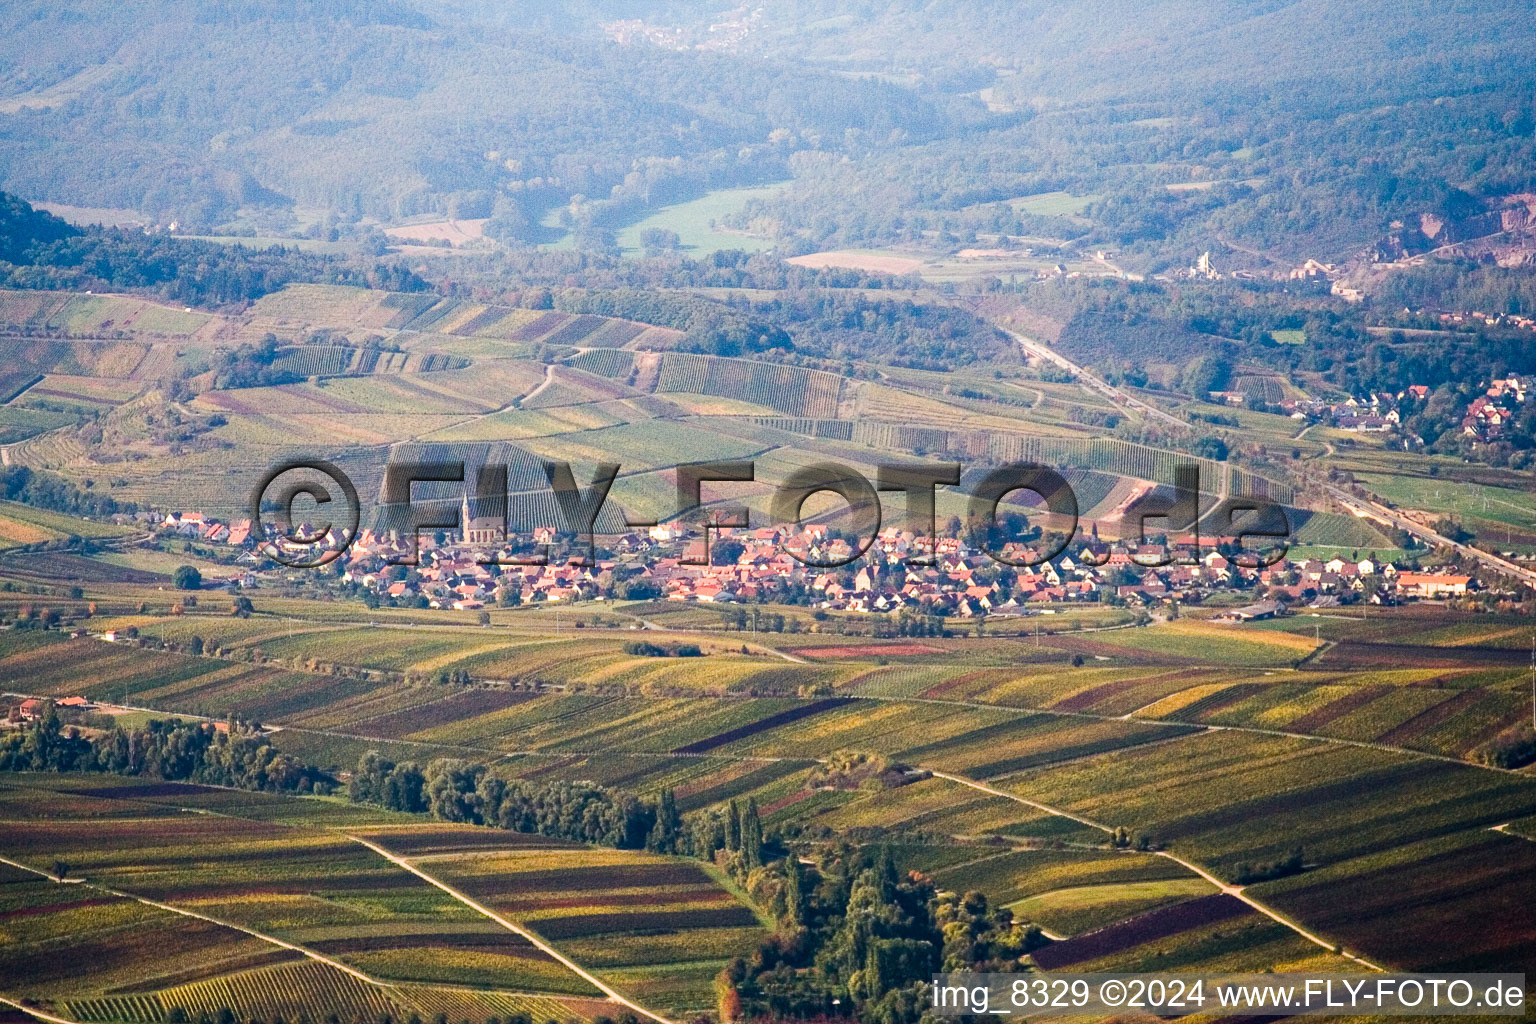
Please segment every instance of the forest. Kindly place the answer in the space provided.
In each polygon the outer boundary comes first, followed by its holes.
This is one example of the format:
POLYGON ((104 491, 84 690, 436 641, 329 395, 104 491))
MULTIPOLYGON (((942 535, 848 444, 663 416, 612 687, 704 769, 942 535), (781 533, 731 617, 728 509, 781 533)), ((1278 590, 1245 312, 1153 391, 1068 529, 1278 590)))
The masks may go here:
POLYGON ((71 290, 111 289, 147 292, 171 301, 203 305, 249 302, 293 282, 320 282, 407 291, 425 290, 429 285, 409 270, 395 265, 375 264, 370 270, 333 258, 279 246, 263 249, 229 246, 169 235, 103 227, 76 228, 10 194, 0 191, 0 287, 20 289, 71 290))
POLYGON ((1532 29, 1523 5, 1501 0, 1471 19, 1424 0, 1398 6, 1388 18, 1362 4, 1158 2, 1129 19, 1106 19, 1044 3, 980 3, 941 13, 909 0, 848 20, 845 3, 805 0, 777 7, 761 30, 709 49, 617 42, 605 25, 634 18, 709 37, 708 21, 676 2, 576 2, 538 6, 325 3, 285 12, 174 0, 94 10, 88 31, 72 13, 32 0, 6 6, 0 48, 0 185, 34 199, 125 209, 206 229, 238 222, 279 233, 298 229, 305 208, 351 223, 426 215, 490 219, 488 233, 509 245, 547 240, 540 221, 552 214, 583 246, 606 249, 609 228, 641 212, 723 187, 794 178, 782 197, 756 200, 732 223, 768 229, 783 252, 929 239, 967 243, 1002 233, 1118 246, 1146 272, 1176 267, 1223 240, 1288 259, 1333 258, 1371 243, 1396 219, 1533 189, 1533 84, 1523 69, 1532 29), (1059 191, 1083 198, 1076 212, 1030 213, 1026 197, 1059 191))

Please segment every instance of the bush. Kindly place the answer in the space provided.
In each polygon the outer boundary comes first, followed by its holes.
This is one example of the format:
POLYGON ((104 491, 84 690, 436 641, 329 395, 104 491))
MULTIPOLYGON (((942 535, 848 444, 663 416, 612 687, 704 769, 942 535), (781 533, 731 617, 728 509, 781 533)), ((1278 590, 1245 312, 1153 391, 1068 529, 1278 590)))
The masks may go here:
POLYGON ((1240 862, 1234 866, 1233 876, 1235 884, 1246 885, 1289 876, 1300 872, 1305 864, 1302 850, 1298 848, 1290 852, 1287 856, 1273 861, 1263 862, 1240 862))
POLYGON ((1485 765, 1507 769, 1516 769, 1536 761, 1536 733, 1529 724, 1522 723, 1504 730, 1492 739, 1480 746, 1474 753, 1474 759, 1485 765))

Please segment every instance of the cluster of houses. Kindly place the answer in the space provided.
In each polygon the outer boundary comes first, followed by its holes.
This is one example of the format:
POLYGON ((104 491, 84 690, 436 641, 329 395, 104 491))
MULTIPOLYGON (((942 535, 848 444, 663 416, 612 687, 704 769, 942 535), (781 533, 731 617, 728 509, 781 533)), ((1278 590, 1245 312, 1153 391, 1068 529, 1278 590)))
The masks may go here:
MULTIPOLYGON (((1350 397, 1341 402, 1288 398, 1278 404, 1279 410, 1296 420, 1319 423, 1339 429, 1363 433, 1385 433, 1398 431, 1402 424, 1401 409, 1406 402, 1424 402, 1429 397, 1428 385, 1415 384, 1396 394, 1374 392, 1362 398, 1350 397)), ((1484 442, 1498 439, 1524 403, 1532 383, 1519 377, 1511 376, 1491 381, 1483 392, 1469 404, 1462 421, 1462 431, 1467 436, 1484 442)), ((1246 393, 1231 391, 1212 391, 1211 400, 1234 405, 1244 405, 1247 398, 1246 393)))
POLYGON ((1391 396, 1381 396, 1374 393, 1363 399, 1351 397, 1342 402, 1335 403, 1306 399, 1288 399, 1280 403, 1280 410, 1294 419, 1320 423, 1337 429, 1363 433, 1387 433, 1400 426, 1401 416, 1395 406, 1390 406, 1391 396))
MULTIPOLYGON (((551 558, 547 564, 485 565, 486 550, 452 539, 440 547, 423 538, 417 566, 390 565, 406 548, 397 540, 363 532, 349 554, 342 576, 387 603, 471 610, 493 605, 554 604, 618 596, 720 604, 778 601, 843 612, 924 614, 964 618, 1030 614, 1063 604, 1100 601, 1150 607, 1169 601, 1197 603, 1220 591, 1250 591, 1290 605, 1351 603, 1362 600, 1383 604, 1411 598, 1447 598, 1466 594, 1475 584, 1470 576, 1410 571, 1375 559, 1283 560, 1268 567, 1246 567, 1216 551, 1158 544, 1126 545, 1093 541, 1036 566, 1009 567, 951 537, 930 544, 896 528, 880 532, 860 559, 839 568, 819 568, 803 561, 830 563, 853 554, 848 541, 817 526, 714 531, 708 561, 703 540, 670 524, 612 539, 595 563, 583 566, 551 558)), ((1030 549, 1012 544, 1001 553, 1011 560, 1024 561, 1030 549)), ((545 531, 538 544, 556 542, 553 531, 545 531)))
POLYGON ((1516 376, 1492 381, 1483 394, 1475 398, 1469 405, 1462 422, 1463 434, 1481 441, 1497 440, 1518 411, 1517 407, 1524 404, 1529 384, 1516 376))
POLYGON ((1319 423, 1339 429, 1362 433, 1384 433, 1397 430, 1401 425, 1400 405, 1406 401, 1424 402, 1430 393, 1427 385, 1415 384, 1396 394, 1373 392, 1362 398, 1350 397, 1341 402, 1329 402, 1310 399, 1287 399, 1279 403, 1280 410, 1295 420, 1319 423))
MULTIPOLYGON (((29 698, 8 706, 2 724, 6 727, 17 727, 33 722, 43 715, 49 702, 43 699, 29 698)), ((96 706, 83 696, 71 696, 52 701, 56 707, 84 710, 94 710, 96 706)))
POLYGON ((251 522, 247 519, 226 523, 198 512, 169 512, 158 522, 157 531, 163 534, 236 547, 244 547, 251 536, 251 522))
MULTIPOLYGON (((612 597, 717 603, 788 602, 836 611, 956 616, 1019 615, 1065 603, 1101 601, 1149 606, 1167 601, 1198 602, 1216 591, 1254 591, 1289 605, 1314 601, 1391 603, 1404 598, 1442 598, 1463 595, 1474 582, 1466 576, 1413 572, 1376 560, 1281 561, 1264 567, 1242 565, 1220 553, 1221 539, 1208 540, 1203 550, 1188 541, 1137 545, 1091 540, 1037 565, 1037 553, 1015 542, 1005 546, 998 560, 955 537, 923 538, 895 527, 882 530, 858 559, 851 541, 822 525, 710 530, 712 548, 699 533, 674 522, 601 540, 598 559, 576 565, 553 527, 544 527, 510 545, 500 524, 474 514, 466 498, 460 517, 465 529, 442 535, 442 542, 362 529, 350 547, 339 533, 321 543, 340 551, 340 578, 380 604, 458 610, 479 610, 491 605, 557 604, 612 597)), ((262 562, 248 523, 220 524, 197 513, 172 513, 162 527, 216 543, 242 543, 242 560, 262 562)), ((243 585, 259 585, 260 574, 250 572, 243 585)))
POLYGON ((1468 312, 1442 312, 1438 314, 1440 322, 1452 325, 1464 325, 1498 327, 1536 331, 1536 318, 1515 314, 1487 314, 1477 311, 1468 312))

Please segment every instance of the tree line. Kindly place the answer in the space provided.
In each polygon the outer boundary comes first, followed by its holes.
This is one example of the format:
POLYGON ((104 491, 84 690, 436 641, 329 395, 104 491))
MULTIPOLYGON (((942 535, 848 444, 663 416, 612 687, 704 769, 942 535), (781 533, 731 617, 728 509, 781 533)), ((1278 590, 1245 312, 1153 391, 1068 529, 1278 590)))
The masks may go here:
POLYGON ((624 791, 585 782, 558 781, 545 783, 502 776, 483 764, 453 759, 434 759, 424 767, 414 762, 395 762, 372 750, 361 756, 346 789, 352 802, 375 804, 391 810, 427 814, 439 820, 480 825, 626 849, 648 848, 673 852, 680 823, 663 811, 672 804, 668 792, 655 802, 624 791))
POLYGON ((155 719, 138 728, 117 727, 88 736, 80 727, 65 723, 53 702, 46 702, 35 720, 25 729, 8 732, 0 741, 0 771, 65 772, 94 772, 205 784, 264 792, 329 793, 336 783, 325 773, 275 749, 258 727, 231 721, 226 732, 211 722, 155 719))

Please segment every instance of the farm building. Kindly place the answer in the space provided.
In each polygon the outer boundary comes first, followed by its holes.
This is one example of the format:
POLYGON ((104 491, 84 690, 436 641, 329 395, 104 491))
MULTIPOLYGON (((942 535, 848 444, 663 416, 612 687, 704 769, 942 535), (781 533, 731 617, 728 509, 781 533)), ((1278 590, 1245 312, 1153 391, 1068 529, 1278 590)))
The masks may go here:
POLYGON ((1273 618, 1283 613, 1283 606, 1279 601, 1267 600, 1229 610, 1218 616, 1218 621, 1237 622, 1255 621, 1273 618))
POLYGON ((27 699, 9 708, 6 721, 11 724, 34 721, 43 710, 43 702, 36 699, 27 699))
POLYGON ((1467 592, 1471 577, 1466 575, 1404 572, 1398 575, 1397 580, 1399 592, 1406 596, 1433 598, 1462 595, 1467 592))

